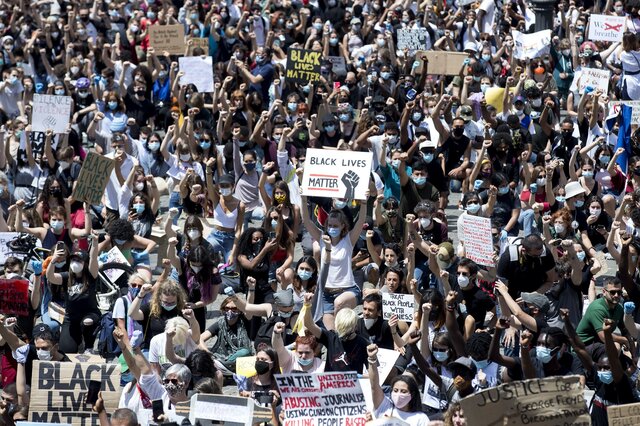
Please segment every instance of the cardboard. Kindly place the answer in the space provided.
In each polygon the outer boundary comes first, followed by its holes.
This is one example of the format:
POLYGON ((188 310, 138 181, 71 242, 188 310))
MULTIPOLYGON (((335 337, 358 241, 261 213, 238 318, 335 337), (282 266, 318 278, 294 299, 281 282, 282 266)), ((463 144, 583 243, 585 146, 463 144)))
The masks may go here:
MULTIPOLYGON (((130 264, 119 248, 117 246, 113 246, 106 254, 106 258, 102 264, 111 263, 118 263, 126 265, 131 266, 130 264)), ((123 275, 125 271, 121 269, 108 269, 103 272, 109 279, 113 284, 123 275)))
POLYGON ((368 189, 370 176, 373 153, 336 150, 308 149, 302 181, 303 195, 333 198, 343 198, 365 200, 365 194, 368 189))
POLYGON ((86 202, 90 204, 100 204, 101 200, 115 164, 114 160, 93 152, 88 152, 81 169, 76 186, 73 191, 72 198, 78 201, 86 202))
POLYGON ((199 92, 208 93, 212 93, 214 86, 213 64, 211 56, 192 56, 190 57, 183 57, 179 58, 179 65, 180 71, 184 71, 185 75, 180 78, 180 85, 194 84, 199 92))
MULTIPOLYGON (((378 348, 378 355, 377 353, 378 362, 377 371, 378 369, 379 383, 383 384, 385 382, 389 374, 393 368, 397 360, 400 355, 399 351, 381 348, 378 348)), ((364 365, 363 370, 363 377, 368 377, 368 367, 364 365)))
POLYGON ((203 49, 206 55, 209 51, 209 38, 207 38, 195 37, 190 39, 192 43, 191 49, 189 53, 192 54, 193 50, 197 47, 199 47, 203 49))
POLYGON ((585 426, 591 425, 591 418, 584 398, 582 386, 579 381, 579 376, 554 377, 512 382, 478 392, 461 400, 461 405, 466 417, 468 426, 528 425, 539 426, 554 426, 566 424, 585 426))
POLYGON ((456 52, 434 51, 418 51, 416 54, 415 61, 418 61, 416 72, 420 74, 424 72, 434 75, 459 75, 460 72, 463 66, 464 60, 468 58, 467 53, 456 52), (425 56, 428 62, 427 64, 421 59, 425 56))
POLYGON ((167 51, 173 55, 183 55, 185 51, 185 44, 184 40, 185 34, 183 24, 177 24, 173 25, 151 25, 148 27, 150 46, 154 48, 157 54, 167 51))
POLYGON ((465 257, 466 257, 481 265, 490 266, 496 265, 493 258, 493 242, 491 230, 491 219, 479 216, 466 214, 462 216, 460 234, 460 241, 464 241, 465 257))
POLYGON ((321 67, 322 53, 310 50, 290 48, 287 53, 287 58, 285 76, 288 81, 300 83, 304 85, 315 82, 320 80, 321 72, 321 67))
POLYGON ((607 407, 608 423, 609 426, 631 426, 640 424, 640 403, 632 403, 634 404, 615 405, 607 407))
POLYGON ((102 395, 107 413, 111 413, 118 408, 120 393, 120 364, 102 364, 42 361, 36 360, 33 364, 33 369, 31 387, 31 398, 29 414, 29 420, 34 422, 66 423, 76 426, 99 425, 98 414, 93 412, 91 405, 84 403, 90 380, 98 380, 102 382, 102 395))
POLYGON ((340 56, 329 56, 325 58, 328 62, 330 62, 332 66, 332 70, 336 75, 341 76, 346 76, 347 74, 346 61, 344 57, 340 56))
POLYGON ((398 318, 399 321, 412 322, 414 318, 415 300, 414 296, 410 294, 382 293, 383 305, 383 319, 388 320, 395 314, 398 318))
POLYGON ((355 372, 337 372, 333 373, 274 375, 282 398, 282 410, 284 414, 283 426, 292 426, 305 425, 309 426, 324 425, 364 425, 367 410, 365 399, 355 372))
POLYGON ((236 374, 246 377, 251 377, 257 374, 255 369, 255 365, 256 357, 254 356, 249 356, 245 357, 240 357, 236 359, 236 374))
POLYGON ((18 279, 0 279, 0 313, 7 315, 25 316, 29 316, 29 281, 18 279))
POLYGON ((598 41, 621 42, 625 28, 626 16, 605 15, 591 14, 589 20, 589 28, 588 39, 592 41, 598 41))
POLYGON ((62 96, 33 94, 32 117, 32 131, 45 132, 50 129, 55 133, 64 133, 70 121, 73 99, 69 96, 62 96))

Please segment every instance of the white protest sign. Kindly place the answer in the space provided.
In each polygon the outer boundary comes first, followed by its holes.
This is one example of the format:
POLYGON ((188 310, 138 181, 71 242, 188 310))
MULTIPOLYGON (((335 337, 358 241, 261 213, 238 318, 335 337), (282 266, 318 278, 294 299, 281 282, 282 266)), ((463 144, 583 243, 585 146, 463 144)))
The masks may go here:
POLYGON ((528 425, 537 426, 554 426, 567 424, 585 426, 591 425, 591 419, 583 394, 583 387, 580 383, 580 376, 558 376, 541 379, 533 379, 508 383, 478 392, 461 400, 461 406, 465 413, 474 413, 470 416, 466 416, 468 426, 528 425))
POLYGON ((622 40, 626 17, 624 16, 606 15, 590 14, 588 39, 592 41, 605 41, 618 42, 622 40))
POLYGON ((369 412, 373 412, 374 410, 370 380, 367 378, 359 378, 358 381, 362 390, 364 397, 366 406, 369 412))
POLYGON ((337 150, 307 149, 302 184, 303 195, 333 198, 341 198, 366 200, 365 194, 369 187, 369 183, 373 153, 337 150))
POLYGON ((410 423, 405 422, 402 420, 397 418, 384 416, 366 423, 366 426, 410 426, 410 423))
POLYGON ((578 90, 580 94, 584 93, 586 87, 591 87, 593 90, 600 89, 604 94, 608 93, 609 82, 611 71, 593 68, 582 68, 579 76, 575 76, 578 80, 578 90))
POLYGON ((49 129, 52 129, 54 133, 64 133, 70 120, 72 105, 72 98, 68 96, 61 96, 34 94, 32 109, 32 130, 37 131, 44 132, 49 129))
POLYGON ((274 375, 283 401, 282 410, 284 417, 283 426, 296 426, 303 425, 308 426, 331 425, 365 425, 365 417, 368 410, 365 403, 365 399, 356 372, 331 372, 333 373, 274 375))
POLYGON ((461 236, 460 240, 464 243, 465 253, 466 257, 481 265, 489 266, 494 265, 493 254, 493 242, 491 230, 491 219, 483 217, 465 214, 460 218, 462 219, 460 232, 461 236))
MULTIPOLYGON (((625 99, 624 104, 632 108, 632 125, 636 125, 640 123, 640 101, 626 101, 625 99)), ((611 109, 618 108, 622 101, 610 101, 610 105, 611 109)))
POLYGON ((246 424, 252 424, 254 401, 247 398, 237 397, 231 397, 220 395, 204 395, 196 394, 191 397, 191 404, 189 418, 192 425, 196 425, 196 420, 212 420, 237 423, 246 424))
POLYGON ((515 30, 511 32, 515 43, 514 52, 514 57, 522 60, 536 58, 548 53, 550 49, 551 34, 551 30, 545 30, 530 34, 525 34, 515 30))
POLYGON ((427 48, 428 33, 426 28, 413 28, 411 29, 399 29, 397 32, 397 50, 401 51, 405 49, 408 49, 410 53, 420 50, 426 50, 427 48))
POLYGON ((212 93, 214 88, 214 77, 213 72, 212 57, 208 56, 204 57, 196 56, 191 57, 179 57, 179 70, 185 73, 180 79, 180 85, 194 84, 198 90, 198 92, 208 93, 212 93))
MULTIPOLYGON (((387 349, 382 348, 378 348, 377 359, 378 357, 378 364, 377 368, 379 377, 379 382, 384 383, 389 374, 393 368, 400 354, 398 351, 387 349)), ((363 366, 363 375, 368 376, 367 366, 363 366)))
POLYGON ((336 75, 341 76, 346 76, 347 72, 346 65, 346 61, 344 57, 340 56, 329 56, 324 58, 332 64, 332 70, 336 75))
POLYGON ((413 295, 390 293, 382 293, 383 305, 383 319, 388 320, 395 314, 398 318, 399 321, 411 322, 414 318, 414 314, 415 300, 413 295))
MULTIPOLYGON (((114 246, 110 251, 106 253, 103 264, 110 263, 118 263, 127 265, 131 266, 130 265, 126 258, 117 246, 114 246)), ((104 271, 105 275, 113 282, 117 281, 124 273, 125 271, 121 269, 108 269, 104 271)))

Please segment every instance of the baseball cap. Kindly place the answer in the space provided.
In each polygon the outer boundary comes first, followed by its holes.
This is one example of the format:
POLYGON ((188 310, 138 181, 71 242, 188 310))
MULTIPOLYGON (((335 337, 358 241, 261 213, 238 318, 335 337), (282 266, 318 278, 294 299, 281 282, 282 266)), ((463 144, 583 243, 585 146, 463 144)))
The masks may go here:
POLYGON ((470 121, 473 118, 471 106, 467 105, 463 105, 460 109, 460 118, 461 118, 466 122, 470 121))
POLYGON ((539 293, 533 292, 528 293, 524 291, 521 295, 522 300, 527 303, 534 305, 541 311, 541 313, 545 314, 549 311, 550 307, 549 301, 547 297, 539 293))
POLYGON ((419 148, 420 150, 425 149, 436 148, 437 146, 437 142, 435 141, 427 140, 420 143, 419 148))

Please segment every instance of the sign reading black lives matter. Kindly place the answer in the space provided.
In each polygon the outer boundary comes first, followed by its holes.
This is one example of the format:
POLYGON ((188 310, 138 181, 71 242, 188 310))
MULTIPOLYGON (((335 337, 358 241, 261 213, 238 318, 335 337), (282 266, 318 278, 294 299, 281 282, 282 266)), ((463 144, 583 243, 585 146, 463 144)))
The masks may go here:
POLYGON ((416 51, 421 50, 427 50, 427 43, 428 33, 426 28, 414 28, 412 29, 399 29, 397 32, 397 49, 400 50, 408 49, 411 54, 416 51))
POLYGON ((364 200, 367 198, 365 194, 369 186, 373 153, 336 150, 310 149, 306 150, 306 159, 302 182, 303 195, 310 196, 364 200))
POLYGON ((286 77, 288 81, 301 83, 305 84, 319 81, 321 74, 321 63, 322 53, 309 50, 290 48, 287 54, 286 77))

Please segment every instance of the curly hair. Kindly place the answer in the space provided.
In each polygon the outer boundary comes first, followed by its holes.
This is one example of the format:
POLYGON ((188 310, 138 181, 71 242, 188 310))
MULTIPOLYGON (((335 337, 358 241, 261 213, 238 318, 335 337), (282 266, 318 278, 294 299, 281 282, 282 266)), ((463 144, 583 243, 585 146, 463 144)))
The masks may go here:
POLYGON ((552 218, 552 223, 554 223, 556 219, 561 218, 566 224, 570 224, 572 221, 572 215, 568 209, 564 208, 563 208, 553 213, 552 218))
POLYGON ((112 240, 120 240, 129 241, 133 240, 135 235, 135 231, 132 224, 128 220, 124 219, 115 219, 106 227, 106 231, 112 240))
POLYGON ((485 332, 481 332, 472 334, 465 344, 465 348, 469 355, 471 357, 476 360, 483 360, 487 358, 489 353, 489 348, 491 343, 492 337, 489 333, 485 332))
POLYGON ((170 280, 167 280, 158 282, 158 288, 154 292, 150 304, 150 317, 159 317, 162 311, 161 295, 176 296, 176 301, 177 305, 175 309, 181 312, 185 308, 186 295, 182 287, 174 281, 170 280))
POLYGON ((49 202, 51 198, 54 198, 59 206, 65 206, 65 199, 67 195, 66 190, 66 186, 58 177, 54 175, 49 175, 46 179, 43 186, 43 189, 38 199, 38 202, 42 202, 43 206, 43 211, 49 212, 49 202), (54 195, 52 191, 51 187, 54 182, 58 183, 60 191, 54 195))

